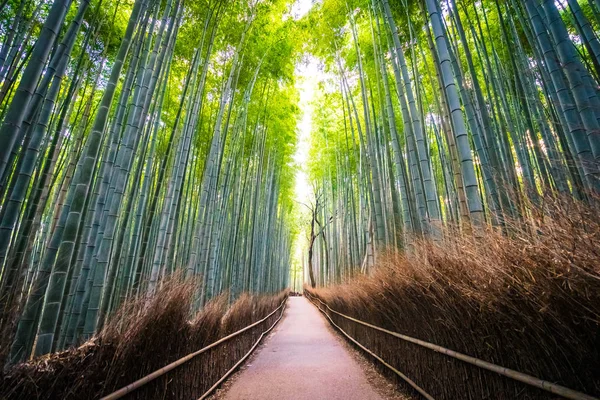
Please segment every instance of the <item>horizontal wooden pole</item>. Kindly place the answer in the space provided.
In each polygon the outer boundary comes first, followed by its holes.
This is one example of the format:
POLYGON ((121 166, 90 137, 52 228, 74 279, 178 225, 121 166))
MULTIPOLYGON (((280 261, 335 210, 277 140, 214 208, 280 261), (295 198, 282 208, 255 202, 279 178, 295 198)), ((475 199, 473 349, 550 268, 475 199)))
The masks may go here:
POLYGON ((336 311, 331 308, 317 297, 312 296, 307 292, 308 296, 316 299, 330 311, 346 319, 381 332, 385 333, 403 340, 435 351, 478 367, 538 388, 551 393, 559 395, 572 400, 599 400, 598 398, 565 387, 557 384, 534 377, 530 375, 478 359, 431 343, 382 328, 365 322, 336 311))
POLYGON ((285 305, 287 298, 287 296, 276 309, 268 315, 262 319, 221 339, 195 352, 189 354, 171 363, 164 367, 149 374, 126 386, 106 396, 101 398, 101 400, 113 400, 121 398, 127 394, 143 386, 149 382, 180 366, 195 357, 233 338, 265 321, 285 305))

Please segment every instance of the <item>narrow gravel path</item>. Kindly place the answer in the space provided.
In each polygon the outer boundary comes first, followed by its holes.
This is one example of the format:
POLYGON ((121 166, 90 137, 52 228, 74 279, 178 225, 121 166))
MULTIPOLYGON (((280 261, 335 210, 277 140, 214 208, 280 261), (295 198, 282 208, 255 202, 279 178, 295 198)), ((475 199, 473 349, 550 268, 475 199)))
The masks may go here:
POLYGON ((362 400, 384 400, 369 383, 364 372, 359 364, 329 329, 325 320, 314 307, 303 297, 289 297, 285 316, 265 345, 233 382, 222 398, 229 400, 281 400, 286 399, 303 400, 327 399, 362 400))

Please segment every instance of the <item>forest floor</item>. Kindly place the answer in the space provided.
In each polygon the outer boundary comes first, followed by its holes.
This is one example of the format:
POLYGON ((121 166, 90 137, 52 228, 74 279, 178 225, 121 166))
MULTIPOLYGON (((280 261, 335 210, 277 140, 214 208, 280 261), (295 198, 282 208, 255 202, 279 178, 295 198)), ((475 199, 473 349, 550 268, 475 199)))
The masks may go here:
POLYGON ((372 365, 360 354, 349 346, 330 326, 321 314, 303 297, 290 297, 288 303, 284 318, 264 343, 236 375, 229 379, 210 400, 293 399, 305 399, 408 400, 408 396, 397 393, 396 385, 379 374, 372 365))

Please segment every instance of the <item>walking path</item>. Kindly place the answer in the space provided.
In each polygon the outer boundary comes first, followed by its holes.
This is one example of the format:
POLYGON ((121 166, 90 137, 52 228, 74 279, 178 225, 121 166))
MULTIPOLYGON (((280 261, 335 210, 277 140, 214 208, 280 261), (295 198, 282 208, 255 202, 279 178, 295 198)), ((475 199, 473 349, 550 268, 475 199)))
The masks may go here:
POLYGON ((224 396, 225 400, 249 400, 253 399, 276 400, 292 399, 297 400, 337 399, 352 400, 382 400, 381 396, 371 387, 364 372, 359 364, 334 335, 328 327, 325 320, 308 300, 303 297, 289 297, 286 314, 262 349, 238 376, 224 396))

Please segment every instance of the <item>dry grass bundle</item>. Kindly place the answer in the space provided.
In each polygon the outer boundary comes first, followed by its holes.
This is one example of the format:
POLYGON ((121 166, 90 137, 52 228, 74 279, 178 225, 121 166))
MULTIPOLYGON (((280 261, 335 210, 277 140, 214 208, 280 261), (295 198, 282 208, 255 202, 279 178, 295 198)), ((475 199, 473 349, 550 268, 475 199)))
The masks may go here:
MULTIPOLYGON (((285 298, 286 292, 273 296, 243 296, 228 309, 226 295, 219 296, 206 305, 190 320, 190 311, 197 282, 175 276, 166 280, 151 298, 140 297, 129 302, 116 312, 100 334, 77 348, 49 355, 13 367, 4 375, 0 389, 0 398, 15 399, 91 399, 98 398, 122 387, 190 353, 200 349, 230 333, 230 327, 245 326, 267 315, 285 298)), ((252 345, 253 338, 261 333, 250 331, 234 343, 218 347, 200 356, 162 378, 156 380, 134 393, 134 397, 151 398, 159 393, 161 398, 198 397, 238 360, 237 355, 252 345)))
POLYGON ((280 305, 286 296, 288 292, 282 292, 275 296, 262 295, 252 296, 248 294, 242 294, 237 300, 228 310, 223 320, 223 332, 230 334, 251 324, 267 315, 280 305))
MULTIPOLYGON (((600 217, 596 210, 571 200, 547 199, 543 206, 536 207, 530 220, 509 227, 510 236, 489 230, 476 238, 450 234, 441 242, 419 241, 410 254, 389 253, 379 257, 377 267, 371 276, 358 278, 345 285, 311 291, 335 310, 388 329, 433 343, 590 394, 600 396, 600 217)), ((414 380, 437 399, 476 399, 553 398, 548 394, 392 337, 349 322, 333 313, 335 321, 357 339, 414 380)))

